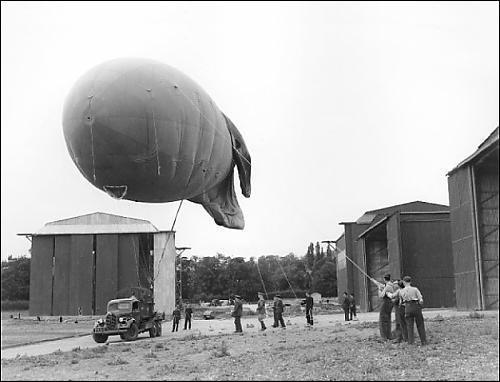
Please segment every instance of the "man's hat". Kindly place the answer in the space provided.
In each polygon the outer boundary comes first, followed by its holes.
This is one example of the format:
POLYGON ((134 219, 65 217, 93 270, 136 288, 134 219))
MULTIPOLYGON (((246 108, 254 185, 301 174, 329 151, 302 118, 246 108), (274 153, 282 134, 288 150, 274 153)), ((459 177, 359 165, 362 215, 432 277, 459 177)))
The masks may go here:
POLYGON ((235 298, 241 299, 241 296, 238 295, 234 295, 235 298))

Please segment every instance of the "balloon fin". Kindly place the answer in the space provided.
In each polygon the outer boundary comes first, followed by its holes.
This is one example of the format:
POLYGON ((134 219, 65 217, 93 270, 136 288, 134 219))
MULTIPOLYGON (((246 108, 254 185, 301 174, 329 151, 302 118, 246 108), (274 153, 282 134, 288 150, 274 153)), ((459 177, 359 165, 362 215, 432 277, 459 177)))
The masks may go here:
POLYGON ((213 188, 200 195, 188 200, 201 204, 212 217, 217 224, 228 228, 237 229, 243 229, 245 224, 243 213, 238 203, 235 190, 234 189, 234 167, 224 180, 213 188))
POLYGON ((229 118, 223 114, 226 121, 226 124, 230 133, 232 142, 233 159, 236 164, 238 171, 240 182, 241 191, 246 198, 250 197, 251 191, 251 157, 247 147, 241 134, 229 118))

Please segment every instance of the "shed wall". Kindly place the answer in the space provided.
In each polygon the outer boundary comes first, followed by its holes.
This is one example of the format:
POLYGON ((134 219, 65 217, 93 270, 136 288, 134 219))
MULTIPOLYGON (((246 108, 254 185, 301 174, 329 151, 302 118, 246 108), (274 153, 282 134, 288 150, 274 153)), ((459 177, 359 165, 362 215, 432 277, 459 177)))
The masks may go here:
POLYGON ((481 275, 482 279, 484 309, 499 309, 499 201, 499 188, 498 163, 495 163, 497 169, 482 170, 477 171, 475 178, 478 216, 478 226, 480 255, 482 271, 481 275))
POLYGON ((402 215, 400 224, 402 248, 403 274, 412 276, 412 284, 419 288, 424 298, 424 306, 436 308, 455 306, 453 259, 451 248, 449 214, 440 214, 438 215, 412 215, 408 216, 402 215))
POLYGON ((107 235, 97 235, 96 264, 96 309, 95 314, 102 315, 106 313, 107 307, 107 302, 112 299, 116 298, 118 289, 118 235, 105 234, 107 235))
POLYGON ((481 289, 479 284, 477 264, 476 231, 473 203, 473 196, 472 175, 469 167, 464 167, 451 174, 448 178, 448 183, 450 206, 450 216, 451 238, 455 278, 455 282, 456 304, 458 309, 469 310, 481 308, 481 289))
POLYGON ((118 259, 118 290, 126 288, 139 286, 139 273, 138 269, 139 265, 138 244, 138 236, 135 234, 124 234, 119 236, 118 244, 119 248, 118 259))
POLYGON ((54 236, 42 236, 40 237, 33 237, 32 242, 31 270, 30 275, 30 300, 29 307, 30 315, 34 316, 39 315, 50 315, 52 306, 52 270, 54 247, 54 236))
POLYGON ((71 270, 69 298, 69 314, 76 315, 79 313, 79 307, 82 315, 92 315, 92 282, 93 258, 92 254, 93 248, 93 235, 72 235, 71 242, 71 270))
POLYGON ((67 235, 63 235, 59 236, 55 236, 55 260, 54 264, 53 307, 52 315, 59 315, 68 314, 70 297, 69 293, 70 289, 71 267, 71 236, 67 235))

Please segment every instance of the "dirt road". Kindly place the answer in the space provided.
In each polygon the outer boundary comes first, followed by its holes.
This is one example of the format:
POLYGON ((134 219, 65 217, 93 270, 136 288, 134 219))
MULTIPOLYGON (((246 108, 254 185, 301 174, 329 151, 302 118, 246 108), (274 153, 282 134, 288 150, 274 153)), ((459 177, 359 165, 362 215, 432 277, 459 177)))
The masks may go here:
MULTIPOLYGON (((59 350, 64 352, 77 348, 83 349, 96 347, 100 345, 94 342, 91 336, 86 336, 69 338, 10 348, 2 350, 1 355, 1 359, 11 359, 21 355, 34 356, 52 353, 59 350)), ((234 329, 234 325, 232 320, 193 320, 191 332, 206 336, 232 333, 234 329)), ((345 325, 350 325, 359 322, 377 322, 378 318, 378 312, 371 312, 367 313, 358 313, 358 321, 353 321, 345 322, 343 314, 318 315, 314 317, 314 326, 318 328, 325 328, 340 324, 345 325)), ((451 309, 435 309, 431 310, 424 310, 423 314, 426 319, 435 317, 439 315, 444 318, 454 316, 467 316, 470 312, 462 312, 451 309)), ((184 321, 182 319, 179 326, 179 332, 171 333, 171 323, 168 321, 163 324, 163 338, 175 338, 186 335, 188 331, 183 330, 184 321)), ((244 333, 255 333, 259 331, 259 324, 255 316, 241 318, 244 333)), ((305 317, 300 316, 290 317, 285 317, 288 326, 287 330, 304 329, 305 323, 305 317)), ((119 336, 113 336, 108 339, 109 345, 114 345, 123 343, 119 336)), ((138 341, 149 338, 148 333, 144 333, 139 336, 138 341)), ((272 324, 272 318, 267 317, 266 323, 269 328, 272 324)))

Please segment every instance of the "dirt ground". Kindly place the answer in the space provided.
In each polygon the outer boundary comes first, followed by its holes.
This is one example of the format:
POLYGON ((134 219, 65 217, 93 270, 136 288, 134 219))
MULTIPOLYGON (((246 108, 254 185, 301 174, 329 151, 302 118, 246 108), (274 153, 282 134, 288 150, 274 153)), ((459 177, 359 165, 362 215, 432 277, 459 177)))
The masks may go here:
MULTIPOLYGON (((326 321, 312 329, 293 323, 284 330, 270 328, 263 332, 245 325, 243 334, 224 333, 204 334, 198 330, 168 333, 169 323, 165 323, 163 336, 152 339, 144 337, 134 342, 119 342, 87 348, 76 347, 69 351, 35 356, 21 356, 11 359, 2 359, 2 380, 311 380, 499 380, 498 312, 487 315, 442 316, 436 313, 425 321, 429 345, 421 347, 417 338, 416 345, 398 344, 380 340, 378 333, 378 324, 372 321, 354 321, 349 323, 326 321)), ((220 320, 219 325, 231 325, 229 320, 220 320)))

